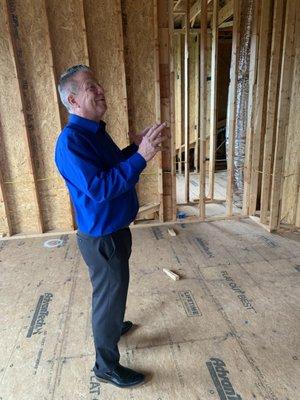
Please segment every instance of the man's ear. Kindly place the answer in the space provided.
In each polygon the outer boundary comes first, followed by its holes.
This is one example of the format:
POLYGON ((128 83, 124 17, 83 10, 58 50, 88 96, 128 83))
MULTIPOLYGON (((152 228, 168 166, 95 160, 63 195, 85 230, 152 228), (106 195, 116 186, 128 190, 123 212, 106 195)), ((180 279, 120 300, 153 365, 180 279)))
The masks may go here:
POLYGON ((72 108, 76 108, 74 107, 78 106, 78 104, 75 99, 73 94, 69 94, 68 99, 67 97, 68 101, 68 102, 72 108))

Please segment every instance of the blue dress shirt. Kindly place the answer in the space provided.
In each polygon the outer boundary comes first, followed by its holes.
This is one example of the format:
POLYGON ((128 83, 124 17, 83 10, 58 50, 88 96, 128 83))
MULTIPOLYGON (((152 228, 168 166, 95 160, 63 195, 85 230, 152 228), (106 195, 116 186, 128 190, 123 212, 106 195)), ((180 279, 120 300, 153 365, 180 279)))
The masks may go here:
POLYGON ((61 132, 57 140, 55 152, 55 162, 60 173, 64 179, 70 194, 75 211, 78 229, 85 234, 95 237, 109 234, 129 225, 136 217, 139 206, 135 186, 138 181, 140 174, 146 165, 146 160, 137 152, 138 148, 134 143, 122 150, 116 145, 106 131, 104 121, 99 123, 71 114, 68 123, 61 132))

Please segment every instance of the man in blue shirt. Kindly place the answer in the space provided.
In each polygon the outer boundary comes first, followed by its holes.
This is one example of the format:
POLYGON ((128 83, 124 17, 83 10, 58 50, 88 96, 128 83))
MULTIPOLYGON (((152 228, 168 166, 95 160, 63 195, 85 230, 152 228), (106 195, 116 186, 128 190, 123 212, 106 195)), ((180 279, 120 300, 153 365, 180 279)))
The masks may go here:
POLYGON ((128 226, 135 218, 139 208, 135 186, 147 162, 153 158, 161 148, 161 143, 167 138, 163 133, 166 124, 157 124, 139 133, 130 133, 131 145, 121 151, 106 131, 102 118, 107 108, 103 89, 90 68, 82 64, 70 68, 62 74, 59 84, 59 91, 62 102, 69 112, 69 120, 57 139, 55 154, 55 161, 58 169, 65 181, 74 206, 78 228, 77 241, 81 253, 88 267, 93 290, 92 299, 92 323, 96 355, 94 370, 96 376, 102 381, 111 383, 119 387, 127 387, 143 383, 145 375, 119 365, 120 357, 118 347, 120 336, 128 331, 133 325, 130 321, 123 322, 129 281, 129 260, 131 252, 131 233, 128 226))

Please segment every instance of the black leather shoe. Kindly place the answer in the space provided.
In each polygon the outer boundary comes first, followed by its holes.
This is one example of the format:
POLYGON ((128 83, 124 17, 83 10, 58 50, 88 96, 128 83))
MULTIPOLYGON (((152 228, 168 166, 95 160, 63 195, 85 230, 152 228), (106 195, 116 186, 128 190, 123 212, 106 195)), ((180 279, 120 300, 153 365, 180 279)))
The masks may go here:
POLYGON ((126 333, 132 328, 133 324, 131 321, 124 321, 123 324, 122 328, 121 335, 124 335, 126 333))
POLYGON ((95 375, 98 380, 102 382, 110 383, 118 387, 123 388, 129 387, 141 384, 145 381, 145 376, 142 374, 128 368, 124 367, 119 364, 113 371, 99 375, 99 374, 95 375))

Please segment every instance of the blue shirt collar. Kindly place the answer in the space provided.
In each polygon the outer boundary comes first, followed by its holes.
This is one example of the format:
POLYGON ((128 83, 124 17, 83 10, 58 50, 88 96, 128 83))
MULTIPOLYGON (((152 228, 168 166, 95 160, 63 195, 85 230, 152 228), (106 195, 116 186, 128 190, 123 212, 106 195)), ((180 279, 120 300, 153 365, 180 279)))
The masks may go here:
POLYGON ((105 130, 105 126, 106 126, 105 122, 101 120, 99 123, 95 121, 87 119, 77 115, 73 114, 69 114, 69 123, 72 123, 77 125, 83 128, 83 129, 91 132, 96 133, 101 130, 105 130))

